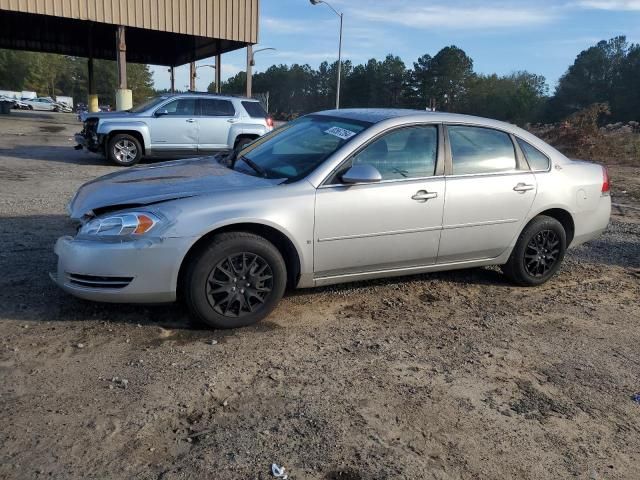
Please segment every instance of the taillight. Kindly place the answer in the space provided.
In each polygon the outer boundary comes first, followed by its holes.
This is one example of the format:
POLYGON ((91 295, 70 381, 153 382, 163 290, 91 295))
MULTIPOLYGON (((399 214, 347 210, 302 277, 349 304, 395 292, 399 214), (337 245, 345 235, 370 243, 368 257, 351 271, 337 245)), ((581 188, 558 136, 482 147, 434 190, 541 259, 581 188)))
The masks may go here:
POLYGON ((602 187, 601 191, 603 195, 610 192, 610 180, 608 172, 608 169, 604 166, 602 166, 603 172, 603 180, 602 187))
POLYGON ((270 116, 266 118, 266 123, 269 128, 273 128, 274 124, 273 120, 270 116))

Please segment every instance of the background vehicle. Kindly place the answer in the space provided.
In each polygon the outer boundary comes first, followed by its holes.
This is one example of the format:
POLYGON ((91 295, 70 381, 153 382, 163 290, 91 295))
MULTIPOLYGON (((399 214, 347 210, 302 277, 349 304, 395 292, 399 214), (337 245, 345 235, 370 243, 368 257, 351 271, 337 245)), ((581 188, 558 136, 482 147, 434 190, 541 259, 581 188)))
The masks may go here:
POLYGON ((23 99, 22 101, 26 104, 29 109, 34 110, 48 111, 59 112, 72 112, 71 108, 67 105, 56 102, 50 98, 44 97, 39 97, 32 99, 23 99))
POLYGON ((581 244, 600 235, 608 224, 611 208, 607 170, 598 164, 572 161, 528 132, 509 124, 470 116, 397 110, 354 109, 323 112, 303 117, 227 156, 172 162, 110 174, 80 187, 70 205, 70 215, 83 223, 76 238, 61 237, 55 247, 59 260, 56 281, 64 290, 83 298, 115 302, 167 302, 183 297, 196 317, 214 327, 234 327, 254 323, 270 313, 288 286, 302 288, 375 278, 500 264, 505 274, 517 285, 531 286, 543 284, 558 271, 568 246, 581 244))
POLYGON ((142 157, 188 155, 204 152, 224 151, 237 147, 241 147, 272 130, 273 123, 258 101, 245 98, 205 94, 172 94, 153 98, 127 112, 99 113, 83 114, 83 131, 75 136, 76 142, 92 152, 104 154, 110 160, 118 165, 129 166, 136 164, 142 157))
POLYGON ((15 103, 13 107, 15 109, 23 110, 27 110, 29 109, 29 105, 28 105, 24 102, 20 100, 15 100, 15 103))

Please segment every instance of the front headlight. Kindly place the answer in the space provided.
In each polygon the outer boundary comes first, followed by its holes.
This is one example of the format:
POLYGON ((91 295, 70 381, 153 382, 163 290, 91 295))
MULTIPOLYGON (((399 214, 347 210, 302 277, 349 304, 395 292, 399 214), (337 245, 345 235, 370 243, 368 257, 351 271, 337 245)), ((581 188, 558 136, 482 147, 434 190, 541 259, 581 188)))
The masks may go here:
POLYGON ((138 238, 143 235, 154 229, 154 228, 163 221, 157 216, 148 212, 126 212, 128 213, 115 214, 109 215, 91 220, 82 226, 77 236, 96 237, 115 239, 129 238, 133 239, 138 238))

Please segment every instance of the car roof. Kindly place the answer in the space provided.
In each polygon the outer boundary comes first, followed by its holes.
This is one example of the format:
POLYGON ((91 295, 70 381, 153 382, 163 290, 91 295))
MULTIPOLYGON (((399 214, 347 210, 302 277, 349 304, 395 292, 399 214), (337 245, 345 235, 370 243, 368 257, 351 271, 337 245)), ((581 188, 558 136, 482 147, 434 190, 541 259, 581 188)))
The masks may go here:
POLYGON ((516 126, 501 121, 469 115, 444 112, 434 112, 421 110, 409 109, 377 108, 349 108, 351 109, 329 110, 318 112, 316 114, 367 122, 375 124, 386 120, 407 117, 412 117, 412 121, 417 120, 419 121, 476 124, 505 128, 507 127, 512 128, 516 126))
POLYGON ((206 92, 188 91, 190 92, 163 93, 157 97, 164 98, 169 98, 187 96, 209 97, 211 98, 236 99, 242 101, 246 101, 259 102, 259 100, 242 96, 227 94, 221 94, 206 92))

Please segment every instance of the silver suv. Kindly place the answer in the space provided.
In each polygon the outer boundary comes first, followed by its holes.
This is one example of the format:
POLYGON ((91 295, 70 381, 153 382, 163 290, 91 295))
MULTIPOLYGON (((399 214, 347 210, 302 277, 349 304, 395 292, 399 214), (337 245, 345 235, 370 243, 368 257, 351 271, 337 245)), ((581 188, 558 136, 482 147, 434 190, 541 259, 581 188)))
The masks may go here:
POLYGON ((273 129, 273 122, 257 100, 247 98, 205 94, 188 93, 184 94, 168 94, 153 98, 131 110, 120 112, 87 113, 82 116, 83 130, 74 136, 79 149, 83 147, 92 152, 103 154, 116 165, 131 166, 139 162, 142 157, 182 156, 229 150, 242 147, 273 129))

